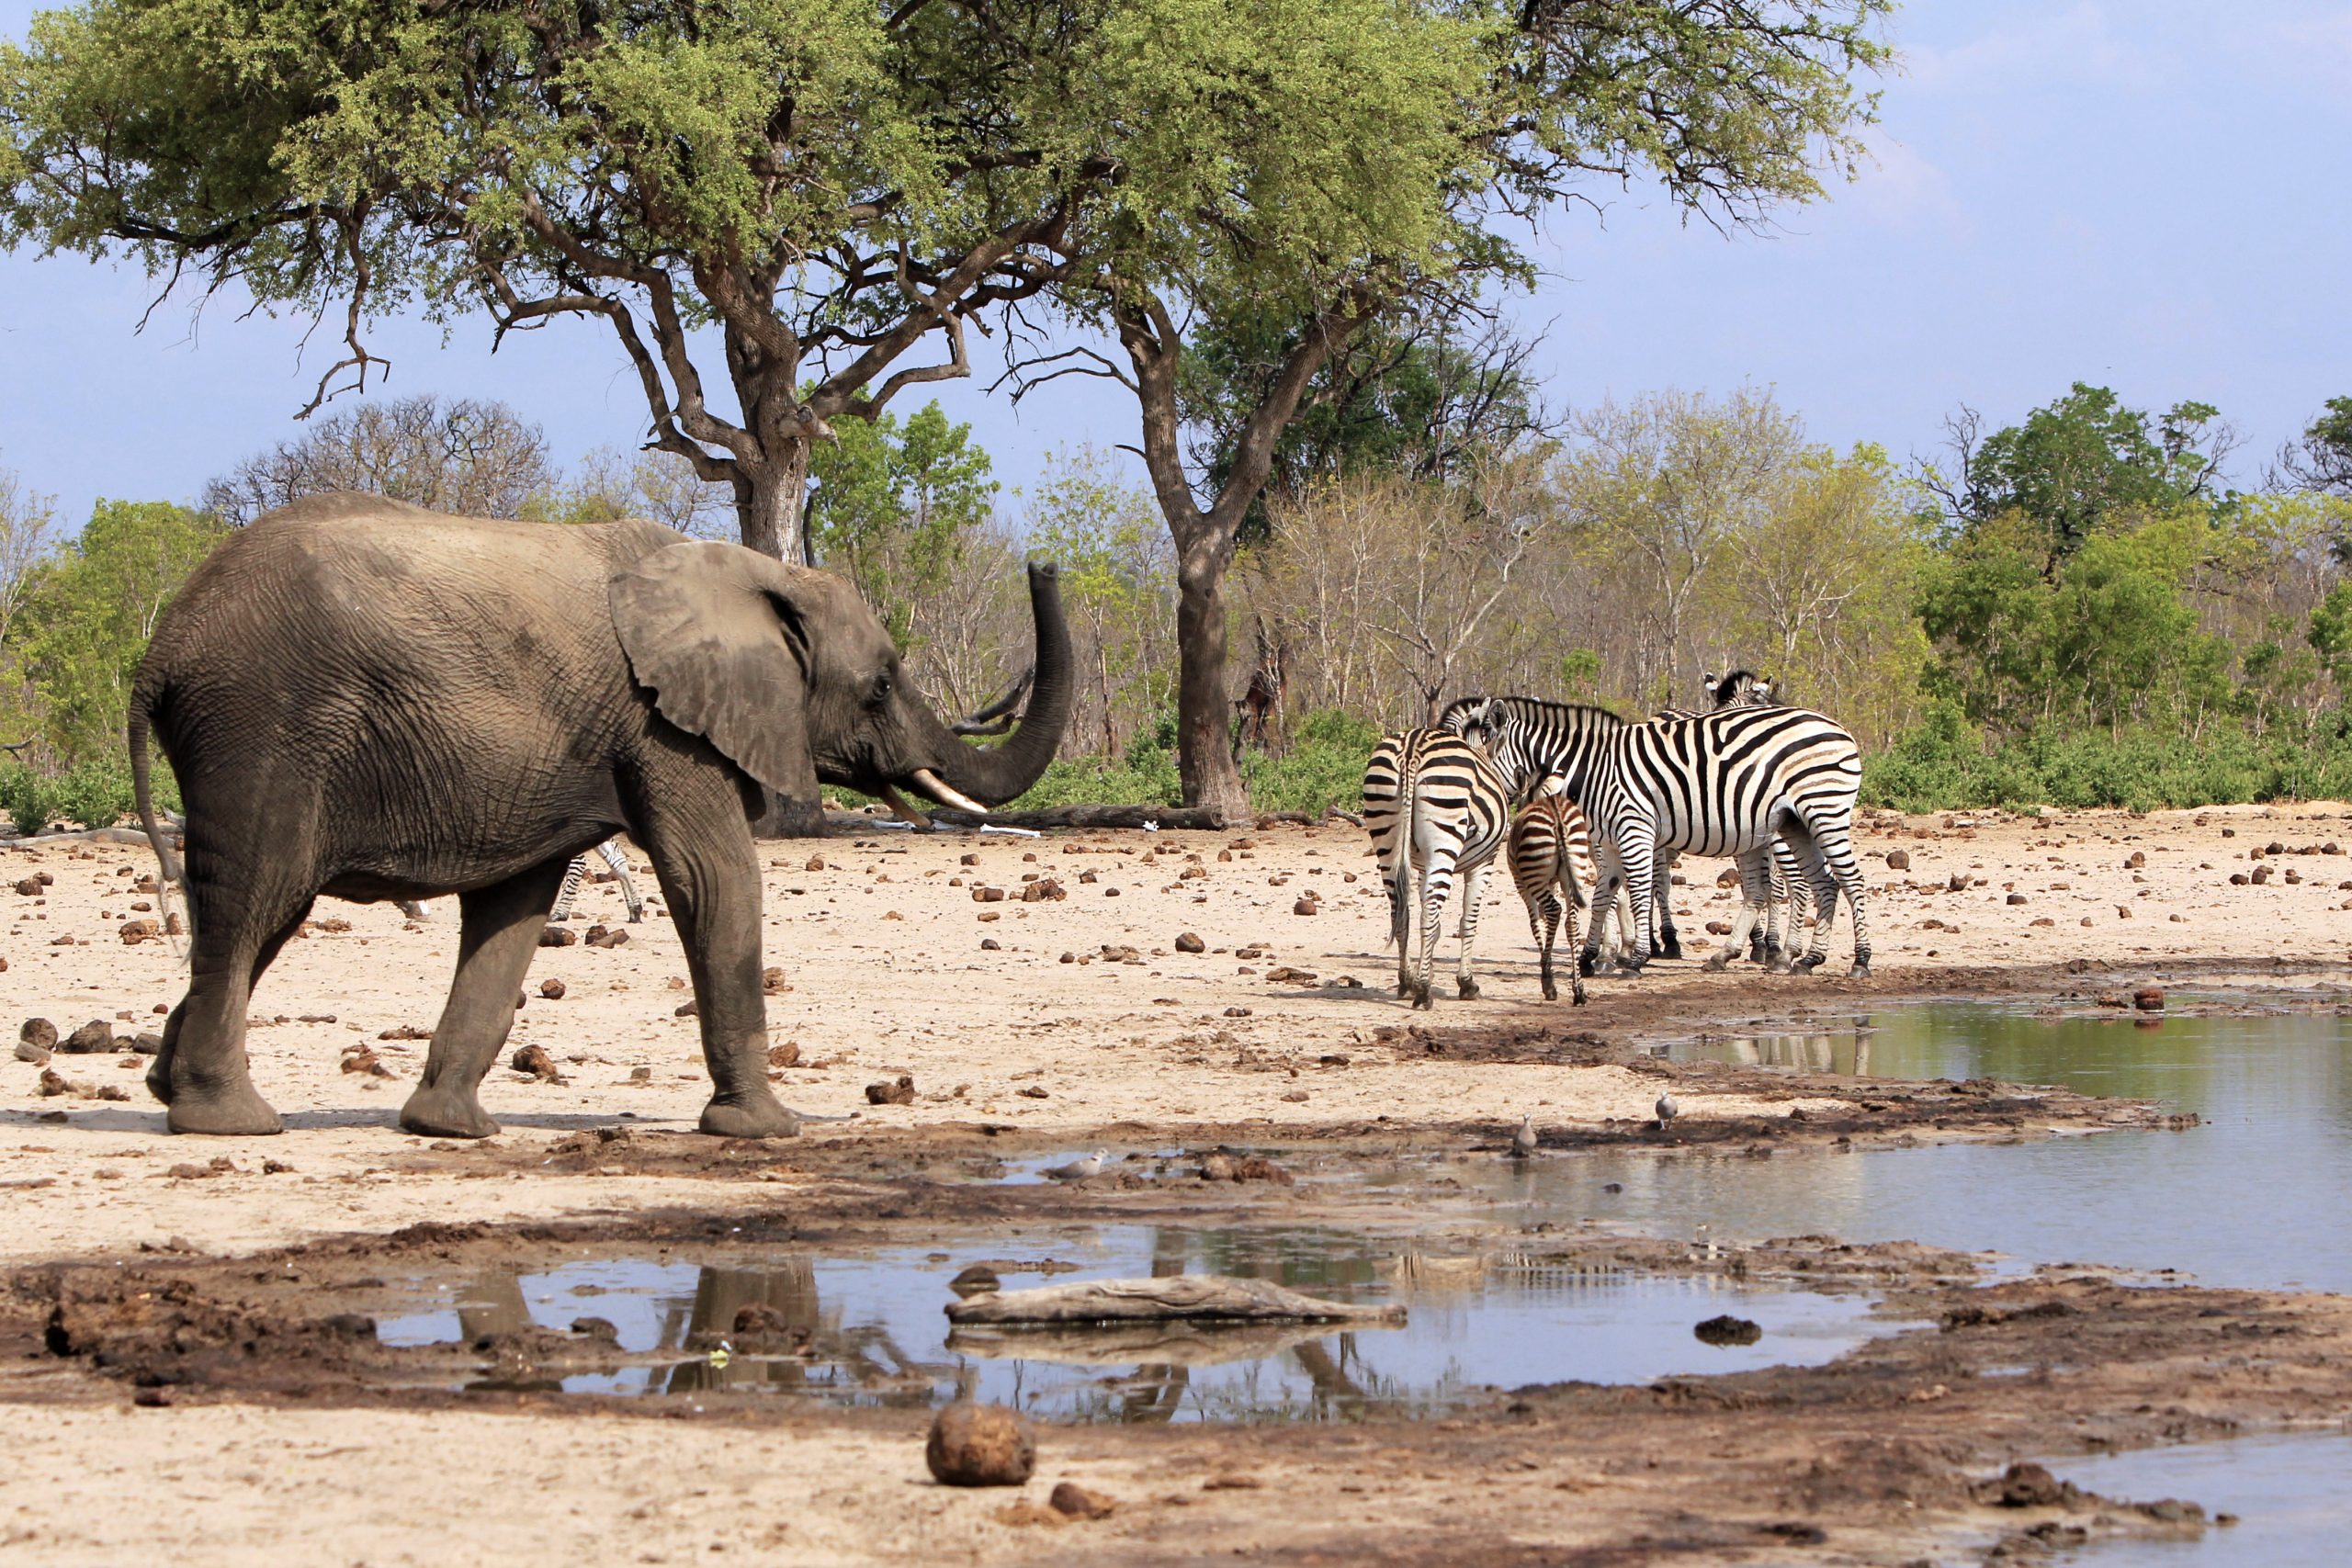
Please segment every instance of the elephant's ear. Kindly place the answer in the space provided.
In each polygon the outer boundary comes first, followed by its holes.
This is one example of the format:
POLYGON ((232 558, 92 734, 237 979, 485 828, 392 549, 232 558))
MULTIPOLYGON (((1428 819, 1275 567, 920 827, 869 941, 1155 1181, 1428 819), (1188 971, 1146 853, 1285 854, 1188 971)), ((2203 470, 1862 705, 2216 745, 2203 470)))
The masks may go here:
POLYGON ((703 737, 763 786, 791 798, 813 798, 816 782, 806 730, 808 626, 821 580, 734 544, 691 542, 667 546, 640 559, 612 580, 610 612, 636 680, 652 693, 659 712, 676 727, 703 737))

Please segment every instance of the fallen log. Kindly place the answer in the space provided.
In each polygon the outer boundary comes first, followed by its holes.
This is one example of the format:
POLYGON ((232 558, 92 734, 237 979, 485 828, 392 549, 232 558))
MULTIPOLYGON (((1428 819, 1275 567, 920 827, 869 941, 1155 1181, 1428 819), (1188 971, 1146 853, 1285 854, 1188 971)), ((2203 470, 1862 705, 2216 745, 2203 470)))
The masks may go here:
MULTIPOLYGON (((1152 1323, 1097 1323, 1072 1325, 956 1325, 944 1342, 948 1352, 982 1359, 1013 1359, 1086 1365, 1123 1364, 1204 1366, 1271 1359, 1300 1344, 1334 1333, 1333 1324, 1290 1321, 1254 1322, 1165 1320, 1152 1323)), ((1339 1325, 1347 1331, 1403 1327, 1395 1318, 1351 1322, 1339 1325)))
POLYGON ((1229 825, 1215 808, 1131 805, 1071 805, 1035 810, 994 812, 983 817, 944 807, 928 814, 941 823, 958 828, 974 828, 983 824, 1038 829, 1142 829, 1148 825, 1172 830, 1215 830, 1229 825))
POLYGON ((983 1292, 946 1305, 945 1313, 956 1325, 1097 1324, 1170 1321, 1254 1323, 1288 1322, 1339 1323, 1403 1323, 1406 1310, 1400 1305, 1355 1305, 1306 1296, 1262 1280, 1204 1275, 1072 1282, 1010 1292, 983 1292))

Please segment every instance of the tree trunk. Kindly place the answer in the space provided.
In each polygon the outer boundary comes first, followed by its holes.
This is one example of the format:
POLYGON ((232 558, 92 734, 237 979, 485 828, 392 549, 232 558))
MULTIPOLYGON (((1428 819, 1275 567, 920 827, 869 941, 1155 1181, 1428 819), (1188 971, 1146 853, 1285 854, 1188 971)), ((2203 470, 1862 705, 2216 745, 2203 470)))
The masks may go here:
MULTIPOLYGON (((806 442, 775 444, 779 450, 767 462, 756 465, 738 461, 734 485, 741 540, 746 547, 775 558, 797 565, 813 564, 804 525, 807 475, 809 455, 806 442)), ((801 800, 770 793, 766 810, 752 824, 753 836, 763 839, 816 838, 823 835, 821 788, 818 797, 801 800)))
POLYGON ((1178 716, 1178 759, 1183 805, 1210 810, 1227 826, 1250 820, 1249 797, 1229 747, 1231 719, 1227 678, 1227 631, 1223 586, 1234 543, 1216 530, 1183 542, 1180 554, 1177 627, 1180 661, 1178 716))
POLYGON ((739 460, 733 483, 741 541, 745 546, 773 558, 797 565, 813 565, 813 554, 805 529, 805 509, 809 451, 806 441, 778 442, 764 462, 753 464, 739 460))

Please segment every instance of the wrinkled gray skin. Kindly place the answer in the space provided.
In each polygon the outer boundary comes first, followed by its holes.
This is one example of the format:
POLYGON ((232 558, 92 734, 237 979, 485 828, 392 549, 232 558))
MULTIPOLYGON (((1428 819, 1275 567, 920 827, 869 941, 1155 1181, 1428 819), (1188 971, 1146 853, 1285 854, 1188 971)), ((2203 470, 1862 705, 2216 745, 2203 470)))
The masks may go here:
POLYGON ((813 811, 820 780, 879 793, 913 787, 923 768, 982 804, 998 805, 1025 790, 1052 758, 1070 705, 1069 649, 1052 568, 1031 569, 1038 660, 1026 721, 1002 747, 985 751, 956 738, 907 685, 888 633, 842 581, 637 521, 578 527, 450 517, 367 496, 312 496, 266 515, 218 547, 163 616, 133 690, 130 737, 140 808, 168 875, 185 880, 193 932, 191 986, 170 1017, 148 1081, 176 1132, 253 1135, 281 1127, 249 1079, 244 1041, 250 991, 320 894, 363 901, 458 895, 463 925, 455 978, 401 1126, 426 1135, 480 1137, 495 1133, 476 1089, 506 1038, 538 936, 571 858, 625 829, 649 855, 684 945, 714 1094, 700 1120, 704 1132, 745 1138, 792 1134, 799 1123, 766 1084, 760 878, 749 826, 768 790, 813 811), (155 831, 148 790, 150 730, 175 767, 187 813, 184 873, 155 831))

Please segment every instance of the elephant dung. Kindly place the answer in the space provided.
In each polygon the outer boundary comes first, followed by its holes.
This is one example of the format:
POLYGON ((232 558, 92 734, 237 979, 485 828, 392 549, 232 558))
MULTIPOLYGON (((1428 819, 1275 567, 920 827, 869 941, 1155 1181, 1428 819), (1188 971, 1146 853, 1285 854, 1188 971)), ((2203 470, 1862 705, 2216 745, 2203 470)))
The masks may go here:
POLYGON ((102 1054, 116 1051, 117 1043, 110 1024, 105 1021, 94 1020, 77 1029, 55 1048, 62 1054, 102 1054))
POLYGON ((989 903, 1005 901, 1006 892, 1001 887, 981 886, 971 888, 971 896, 973 902, 989 903))
POLYGON ((1180 934, 1175 938, 1173 945, 1178 952, 1192 953, 1199 953, 1206 951, 1204 940, 1197 934, 1188 931, 1180 934))
POLYGON ((1296 900, 1294 906, 1294 914, 1301 916, 1312 916, 1320 912, 1318 904, 1313 894, 1308 894, 1296 900))
POLYGON ((138 1055, 153 1056, 160 1055, 164 1040, 160 1033, 149 1032, 138 1033, 130 1042, 130 1050, 138 1055))
POLYGON ((124 920, 118 929, 119 940, 126 945, 133 945, 160 937, 161 930, 153 920, 141 919, 124 920))
POLYGON ((58 1031, 51 1021, 40 1017, 28 1017, 20 1027, 20 1042, 46 1052, 55 1047, 59 1038, 58 1031))
POLYGON ((537 1044, 528 1044, 516 1049, 511 1059, 511 1066, 515 1072, 527 1075, 538 1080, 560 1085, 566 1081, 545 1048, 537 1044))
POLYGON ((1890 870, 1905 871, 1910 869, 1911 860, 1906 851, 1897 849, 1888 852, 1886 856, 1886 863, 1890 870))
POLYGON ((14 890, 21 896, 30 897, 40 895, 43 886, 35 878, 28 877, 17 880, 14 885, 14 890))
POLYGON ((797 1041, 787 1041, 770 1047, 767 1053, 767 1061, 771 1066, 780 1068, 798 1066, 800 1059, 800 1048, 797 1041))
POLYGON ((549 923, 545 928, 538 938, 538 945, 544 948, 573 946, 579 940, 578 934, 563 927, 549 923))
POLYGON ((785 972, 780 966, 768 966, 762 971, 762 990, 763 996, 775 996, 787 994, 793 989, 786 981, 785 972))
POLYGON ((911 1104, 915 1097, 914 1083, 910 1075, 901 1074, 894 1081, 876 1082, 865 1087, 865 1096, 869 1103, 875 1105, 911 1104))
POLYGON ((1035 1467, 1035 1442, 1030 1424, 1015 1411, 998 1404, 984 1405, 960 1401, 944 1407, 934 1420, 926 1443, 926 1462, 933 1477, 944 1484, 959 1486, 1019 1485, 1029 1480, 1035 1467))
POLYGON ((541 996, 548 999, 561 999, 567 993, 566 983, 560 978, 550 977, 541 983, 539 989, 541 996))
POLYGON ((1052 1511, 1072 1518, 1094 1519, 1107 1517, 1115 1511, 1118 1503, 1112 1496, 1065 1480, 1056 1485, 1047 1503, 1052 1511))

